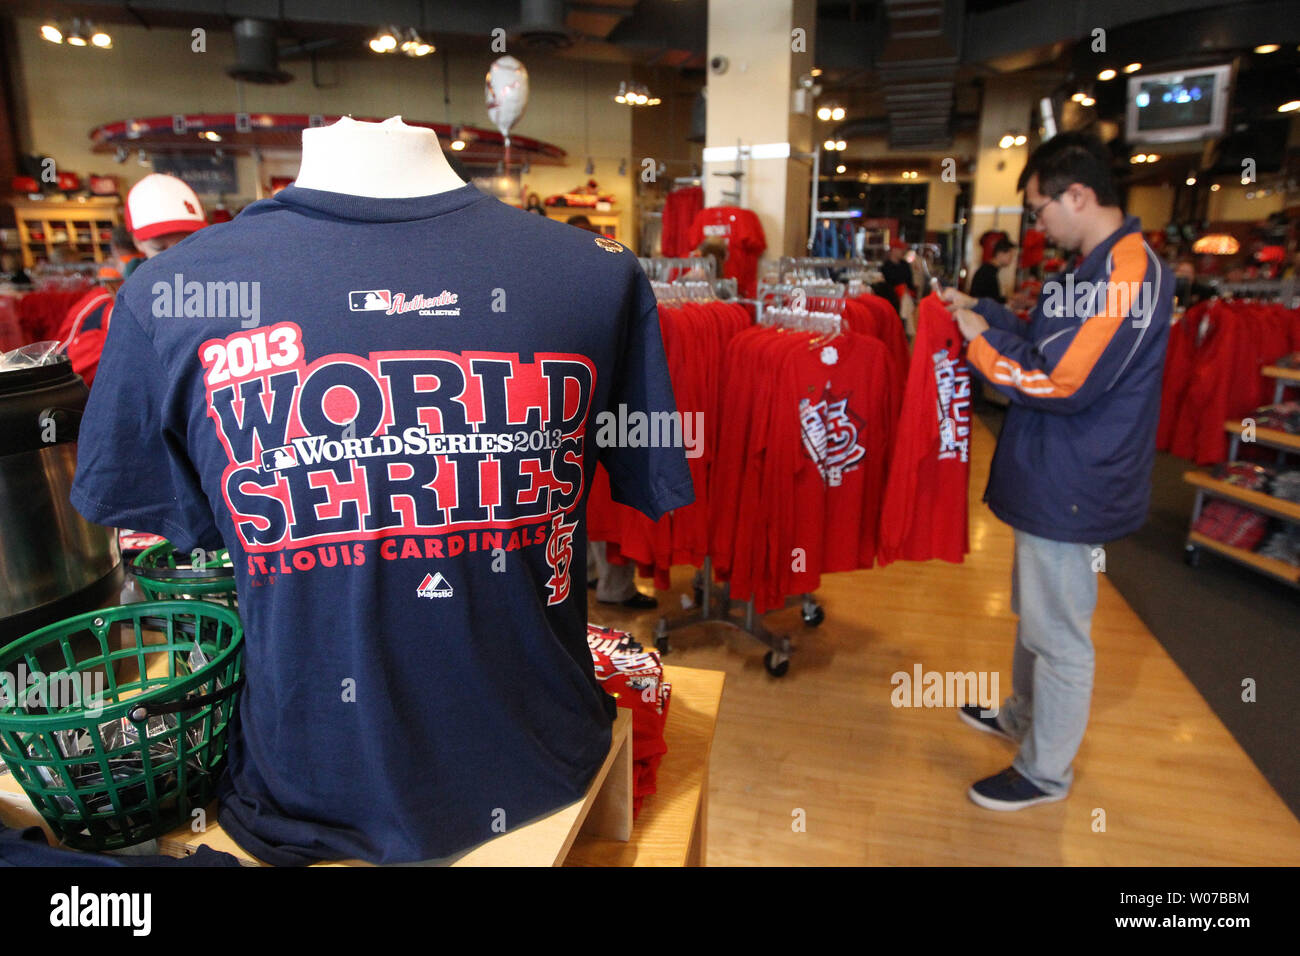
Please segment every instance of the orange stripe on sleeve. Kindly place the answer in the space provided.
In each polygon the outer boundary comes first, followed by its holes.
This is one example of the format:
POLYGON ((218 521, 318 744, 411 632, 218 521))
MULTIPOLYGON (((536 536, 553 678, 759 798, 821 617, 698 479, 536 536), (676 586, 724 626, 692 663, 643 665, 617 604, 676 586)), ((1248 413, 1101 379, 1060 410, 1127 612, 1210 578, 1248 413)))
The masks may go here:
POLYGON ((1146 275, 1148 261, 1141 233, 1131 233, 1117 241, 1111 251, 1113 266, 1099 313, 1087 318, 1051 374, 1038 369, 1026 369, 1012 359, 1002 355, 981 335, 968 346, 968 360, 993 383, 1015 388, 1031 397, 1062 398, 1075 394, 1086 381, 1138 298, 1138 290, 1146 275))

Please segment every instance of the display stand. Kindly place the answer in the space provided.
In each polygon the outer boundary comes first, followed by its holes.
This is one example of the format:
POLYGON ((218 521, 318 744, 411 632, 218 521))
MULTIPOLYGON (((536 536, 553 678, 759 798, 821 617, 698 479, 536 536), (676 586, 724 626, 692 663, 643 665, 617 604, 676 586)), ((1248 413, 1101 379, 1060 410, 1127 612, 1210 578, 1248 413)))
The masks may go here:
MULTIPOLYGON (((631 712, 620 708, 612 729, 610 750, 584 798, 545 817, 508 832, 473 849, 455 860, 451 866, 557 866, 563 862, 579 833, 614 841, 627 841, 633 829, 631 712)), ((217 823, 217 802, 207 807, 207 827, 198 833, 186 824, 157 839, 159 854, 177 857, 192 855, 201 845, 230 854, 249 867, 265 865, 239 846, 217 823)), ((0 808, 6 825, 44 824, 11 774, 0 776, 0 808), (9 823, 10 812, 20 811, 20 822, 9 823)), ((363 861, 351 860, 313 864, 319 867, 370 866, 363 861)))
MULTIPOLYGON (((730 598, 729 583, 713 584, 711 558, 706 557, 695 587, 694 606, 679 615, 661 617, 655 626, 655 646, 663 656, 670 652, 669 632, 707 622, 722 623, 747 633, 770 649, 764 658, 764 666, 773 677, 782 677, 787 673, 792 649, 788 635, 776 634, 765 627, 751 600, 742 602, 730 598)), ((804 624, 816 627, 825 620, 824 610, 808 593, 794 598, 787 598, 785 608, 800 602, 804 624)))
MULTIPOLYGON (((1231 501, 1236 504, 1300 526, 1300 504, 1219 480, 1202 471, 1186 471, 1182 479, 1197 489, 1185 549, 1185 561, 1192 567, 1198 566, 1201 549, 1208 550, 1295 587, 1300 587, 1300 567, 1279 559, 1223 543, 1192 529, 1200 517, 1206 495, 1231 501)), ((1276 429, 1255 428, 1253 443, 1277 449, 1279 463, 1285 460, 1286 455, 1300 455, 1300 436, 1276 429)), ((1300 371, 1269 365, 1262 370, 1262 374, 1277 379, 1274 402, 1280 403, 1286 387, 1300 384, 1300 371)), ((1241 422, 1227 421, 1224 426, 1231 436, 1228 455, 1228 461, 1236 461, 1244 428, 1241 422)))
MULTIPOLYGON (((630 712, 620 709, 609 756, 584 800, 479 847, 452 864, 458 866, 511 865, 667 866, 702 865, 706 854, 708 770, 712 740, 726 675, 720 671, 664 666, 664 679, 673 686, 670 709, 664 733, 668 750, 658 768, 656 793, 646 798, 631 830, 631 767, 630 712)), ((184 827, 160 840, 160 851, 176 857, 191 854, 200 845, 231 853, 247 866, 261 866, 214 824, 197 835, 184 827)), ((12 827, 42 826, 52 846, 58 843, 13 776, 0 772, 0 823, 12 827)), ((353 862, 330 862, 316 866, 367 865, 353 862)), ((208 820, 216 820, 216 804, 208 808, 208 820)))

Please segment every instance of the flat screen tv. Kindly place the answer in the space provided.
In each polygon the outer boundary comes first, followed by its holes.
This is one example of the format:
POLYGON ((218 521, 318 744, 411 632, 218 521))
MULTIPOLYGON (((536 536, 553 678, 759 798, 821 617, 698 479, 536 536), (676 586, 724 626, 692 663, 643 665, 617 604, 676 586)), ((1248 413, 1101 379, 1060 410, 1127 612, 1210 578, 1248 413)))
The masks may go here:
POLYGON ((1128 77, 1128 98, 1126 120, 1126 138, 1130 143, 1176 142, 1201 139, 1222 135, 1225 128, 1232 67, 1224 65, 1148 74, 1138 73, 1128 77))

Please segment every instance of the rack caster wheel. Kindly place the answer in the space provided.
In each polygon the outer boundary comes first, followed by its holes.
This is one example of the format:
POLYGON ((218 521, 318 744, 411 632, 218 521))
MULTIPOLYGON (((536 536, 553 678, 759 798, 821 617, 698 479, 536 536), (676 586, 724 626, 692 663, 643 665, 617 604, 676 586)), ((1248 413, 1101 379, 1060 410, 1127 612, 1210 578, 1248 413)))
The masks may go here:
POLYGON ((789 658, 783 658, 778 662, 776 662, 774 652, 770 651, 764 655, 764 667, 771 676, 779 678, 784 676, 788 672, 790 663, 789 658))
POLYGON ((804 624, 811 627, 816 627, 823 623, 825 619, 825 613, 823 608, 819 605, 814 605, 811 614, 806 608, 802 613, 804 624))
POLYGON ((1194 568, 1199 567, 1200 559, 1200 548, 1189 547, 1185 549, 1183 558, 1185 563, 1189 566, 1194 568))

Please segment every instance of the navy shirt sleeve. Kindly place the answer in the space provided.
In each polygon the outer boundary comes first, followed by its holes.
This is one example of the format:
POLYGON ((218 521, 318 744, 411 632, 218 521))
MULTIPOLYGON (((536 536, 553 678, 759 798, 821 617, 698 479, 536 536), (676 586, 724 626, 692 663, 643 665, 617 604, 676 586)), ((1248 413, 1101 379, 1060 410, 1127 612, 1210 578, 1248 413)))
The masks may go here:
POLYGON ((166 407, 169 377, 152 341, 121 297, 116 304, 95 382, 80 426, 77 468, 69 500, 86 519, 105 526, 126 528, 164 535, 180 550, 224 548, 194 468, 185 450, 184 436, 168 425, 166 407))
MULTIPOLYGON (((626 435, 615 429, 616 441, 601 443, 600 458, 609 473, 612 499, 636 509, 656 521, 666 512, 693 503, 695 496, 683 445, 654 448, 648 439, 652 431, 662 432, 655 424, 654 413, 670 413, 683 428, 689 425, 678 416, 660 328, 655 297, 643 273, 638 267, 622 354, 609 395, 608 413, 617 421, 634 421, 634 412, 644 416, 646 441, 629 442, 633 429, 626 435)), ((674 426, 673 435, 682 435, 681 429, 674 426)))

